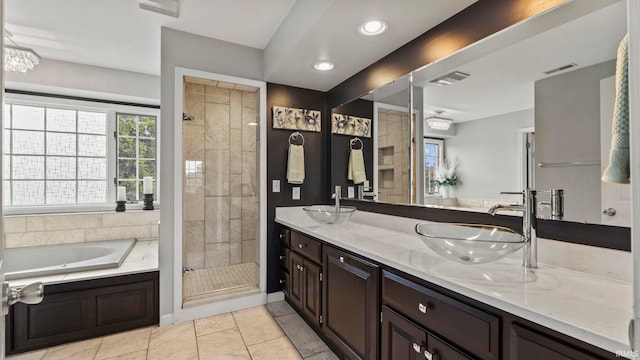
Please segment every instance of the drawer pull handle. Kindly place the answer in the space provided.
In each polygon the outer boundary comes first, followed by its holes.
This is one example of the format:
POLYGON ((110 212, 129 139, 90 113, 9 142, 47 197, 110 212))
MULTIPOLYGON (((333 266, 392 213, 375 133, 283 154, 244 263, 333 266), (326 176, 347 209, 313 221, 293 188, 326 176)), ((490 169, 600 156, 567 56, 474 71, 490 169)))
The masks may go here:
POLYGON ((282 239, 285 237, 284 234, 279 234, 279 238, 282 239))
POLYGON ((339 259, 340 262, 343 263, 345 262, 345 258, 342 256, 340 256, 339 259))
POLYGON ((300 265, 296 265, 296 267, 299 271, 301 267, 300 265))
POLYGON ((430 353, 428 350, 425 350, 424 353, 425 358, 428 360, 434 360, 434 354, 430 353))
POLYGON ((412 345, 414 350, 416 353, 420 353, 421 351, 421 346, 416 343, 413 343, 412 345))
POLYGON ((300 268, 300 271, 304 271, 304 266, 300 266, 299 270, 300 268))
POLYGON ((305 245, 307 244, 304 244, 300 243, 299 245, 298 243, 298 247, 301 249, 302 249, 307 246, 305 245))
POLYGON ((428 313, 427 312, 428 306, 421 303, 419 303, 418 307, 419 311, 423 313, 424 314, 428 313))
POLYGON ((279 281, 280 284, 284 284, 285 282, 285 280, 281 279, 279 281))
POLYGON ((284 255, 280 255, 279 258, 280 260, 284 260, 286 257, 284 255))

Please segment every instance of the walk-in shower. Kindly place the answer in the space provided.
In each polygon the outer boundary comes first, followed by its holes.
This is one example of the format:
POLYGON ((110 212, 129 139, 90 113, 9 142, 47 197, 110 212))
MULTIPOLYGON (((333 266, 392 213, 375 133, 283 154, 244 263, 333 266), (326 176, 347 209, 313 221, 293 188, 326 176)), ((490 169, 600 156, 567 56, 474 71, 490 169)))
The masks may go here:
POLYGON ((259 109, 258 89, 244 85, 239 85, 186 76, 184 80, 183 107, 183 136, 183 263, 183 305, 188 306, 243 295, 259 293, 259 202, 258 161, 259 157, 257 117, 259 109))

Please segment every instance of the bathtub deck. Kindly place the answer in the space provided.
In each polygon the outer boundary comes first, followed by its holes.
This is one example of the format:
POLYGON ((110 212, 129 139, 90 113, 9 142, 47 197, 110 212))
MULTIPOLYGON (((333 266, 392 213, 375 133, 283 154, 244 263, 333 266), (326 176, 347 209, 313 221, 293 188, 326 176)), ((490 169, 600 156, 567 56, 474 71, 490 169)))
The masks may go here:
POLYGON ((88 271, 38 277, 19 279, 9 281, 10 286, 22 286, 34 282, 39 281, 45 284, 52 284, 80 280, 92 279, 111 276, 158 270, 158 240, 152 241, 138 241, 121 266, 117 268, 88 271))

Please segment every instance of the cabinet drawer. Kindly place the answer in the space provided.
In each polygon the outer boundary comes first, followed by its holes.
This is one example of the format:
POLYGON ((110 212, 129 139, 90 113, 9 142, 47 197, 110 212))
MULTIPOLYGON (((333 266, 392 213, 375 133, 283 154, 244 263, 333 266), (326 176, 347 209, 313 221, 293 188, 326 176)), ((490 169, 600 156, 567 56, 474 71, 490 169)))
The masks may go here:
POLYGON ((511 325, 510 344, 510 358, 526 360, 532 359, 559 360, 567 360, 574 359, 589 360, 604 359, 604 358, 590 353, 586 350, 580 349, 553 337, 547 334, 543 334, 515 323, 511 325))
POLYGON ((289 249, 285 247, 281 247, 280 250, 279 260, 280 268, 288 272, 289 272, 289 249))
POLYGON ((291 232, 290 239, 291 244, 291 248, 295 251, 305 256, 311 260, 317 263, 321 263, 321 243, 318 241, 309 237, 296 232, 291 232))
POLYGON ((383 302, 432 332, 439 335, 462 348, 485 359, 499 359, 500 322, 499 318, 458 301, 394 274, 385 271, 383 281, 383 302))
POLYGON ((471 358, 452 347, 437 337, 431 334, 427 334, 427 352, 424 353, 426 359, 429 359, 429 355, 433 360, 470 360, 471 358))
POLYGON ((281 244, 288 247, 289 245, 290 247, 290 236, 291 232, 290 229, 282 227, 278 235, 279 239, 281 244))

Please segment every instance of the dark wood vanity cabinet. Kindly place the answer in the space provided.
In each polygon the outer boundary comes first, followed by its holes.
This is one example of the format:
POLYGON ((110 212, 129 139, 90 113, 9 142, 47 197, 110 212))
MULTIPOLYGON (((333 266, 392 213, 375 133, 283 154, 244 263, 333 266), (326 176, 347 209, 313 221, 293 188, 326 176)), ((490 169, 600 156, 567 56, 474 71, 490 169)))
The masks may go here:
POLYGON ((319 241, 295 232, 290 232, 284 237, 289 239, 289 242, 282 243, 280 256, 281 272, 281 284, 283 284, 283 289, 290 303, 308 320, 317 327, 320 327, 322 319, 321 314, 322 309, 321 305, 322 297, 321 293, 322 289, 321 283, 322 279, 322 268, 320 264, 322 245, 319 241), (282 262, 286 260, 286 265, 282 262))
POLYGON ((367 359, 374 360, 378 358, 379 290, 379 274, 380 270, 378 266, 366 260, 330 246, 324 245, 324 302, 323 310, 324 318, 323 331, 329 339, 341 350, 342 354, 337 354, 350 359, 367 359))
POLYGON ((340 359, 361 360, 455 360, 464 359, 509 360, 614 359, 614 354, 449 290, 426 281, 297 232, 284 229, 281 245, 280 269, 287 286, 283 287, 287 299, 328 344, 340 359))

